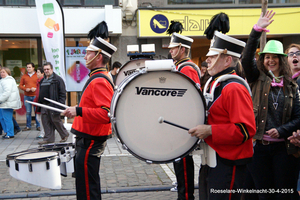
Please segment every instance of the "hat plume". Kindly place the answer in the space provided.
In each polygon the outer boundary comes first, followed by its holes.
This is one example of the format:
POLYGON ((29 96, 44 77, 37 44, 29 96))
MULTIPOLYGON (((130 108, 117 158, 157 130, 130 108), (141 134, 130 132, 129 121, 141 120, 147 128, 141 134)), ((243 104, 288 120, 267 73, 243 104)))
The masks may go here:
POLYGON ((228 15, 222 12, 218 14, 217 14, 212 17, 209 25, 205 31, 204 34, 206 34, 207 39, 212 39, 214 35, 214 31, 216 30, 222 32, 224 34, 228 32, 230 28, 229 23, 229 19, 228 15))
POLYGON ((96 37, 101 37, 103 39, 107 39, 108 37, 108 27, 105 21, 100 22, 102 23, 97 24, 94 28, 89 31, 88 36, 90 40, 94 39, 96 37))
POLYGON ((171 21, 171 23, 167 31, 167 34, 171 35, 171 34, 175 32, 176 33, 180 33, 181 35, 183 28, 183 26, 180 22, 176 21, 171 21))

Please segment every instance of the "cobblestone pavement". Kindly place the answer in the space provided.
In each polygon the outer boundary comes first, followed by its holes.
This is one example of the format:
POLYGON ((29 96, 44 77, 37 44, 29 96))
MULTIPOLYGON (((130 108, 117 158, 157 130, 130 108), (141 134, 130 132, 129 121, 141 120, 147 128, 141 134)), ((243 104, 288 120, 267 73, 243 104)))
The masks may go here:
MULTIPOLYGON (((176 180, 175 177, 172 163, 166 164, 148 164, 136 158, 121 148, 121 144, 117 142, 117 138, 114 137, 108 140, 106 149, 101 159, 100 173, 101 181, 101 187, 103 192, 102 199, 176 199, 177 193, 169 190, 172 186, 172 182, 176 180)), ((0 139, 0 199, 50 199, 75 199, 75 180, 70 174, 66 177, 61 176, 62 186, 61 190, 54 190, 33 185, 16 179, 10 176, 8 168, 5 161, 8 154, 25 150, 38 147, 38 141, 36 138, 38 131, 32 130, 20 133, 13 139, 6 140, 0 139)), ((200 156, 194 156, 195 166, 195 183, 197 183, 200 161, 200 156)), ((61 139, 56 132, 56 142, 61 139)), ((195 189, 195 197, 198 198, 198 191, 195 189)), ((68 142, 72 142, 72 137, 69 137, 68 142)))

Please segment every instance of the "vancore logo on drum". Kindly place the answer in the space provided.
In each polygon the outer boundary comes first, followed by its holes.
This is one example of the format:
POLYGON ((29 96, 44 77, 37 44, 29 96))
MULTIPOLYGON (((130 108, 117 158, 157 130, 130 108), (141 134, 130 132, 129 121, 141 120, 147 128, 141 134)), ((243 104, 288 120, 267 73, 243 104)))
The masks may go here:
POLYGON ((139 95, 159 96, 163 96, 182 97, 185 93, 188 90, 186 89, 167 88, 161 88, 143 87, 136 87, 136 94, 139 95))

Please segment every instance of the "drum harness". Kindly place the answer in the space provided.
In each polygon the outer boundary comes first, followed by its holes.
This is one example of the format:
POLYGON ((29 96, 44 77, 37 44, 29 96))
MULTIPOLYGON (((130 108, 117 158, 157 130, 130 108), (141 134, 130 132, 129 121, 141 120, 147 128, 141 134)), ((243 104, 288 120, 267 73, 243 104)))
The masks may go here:
POLYGON ((194 70, 195 69, 198 75, 199 80, 200 82, 201 74, 199 67, 194 63, 192 62, 184 62, 178 65, 178 70, 180 73, 182 69, 187 66, 191 66, 194 70))
MULTIPOLYGON (((207 92, 208 87, 210 86, 210 82, 212 81, 212 77, 211 76, 207 82, 206 83, 203 92, 204 97, 206 101, 207 106, 213 102, 214 98, 214 92, 217 86, 220 82, 222 82, 226 81, 230 79, 235 79, 239 80, 237 82, 245 86, 252 97, 252 93, 250 88, 248 84, 244 79, 239 76, 235 75, 228 74, 224 75, 223 75, 218 78, 217 79, 212 86, 210 92, 207 92)), ((216 165, 216 154, 215 150, 211 148, 208 144, 203 141, 205 140, 200 140, 199 144, 200 148, 199 149, 201 150, 195 151, 192 153, 195 155, 200 154, 201 158, 202 165, 206 164, 211 167, 215 167, 216 165)), ((206 111, 206 116, 208 116, 208 111, 206 111)))

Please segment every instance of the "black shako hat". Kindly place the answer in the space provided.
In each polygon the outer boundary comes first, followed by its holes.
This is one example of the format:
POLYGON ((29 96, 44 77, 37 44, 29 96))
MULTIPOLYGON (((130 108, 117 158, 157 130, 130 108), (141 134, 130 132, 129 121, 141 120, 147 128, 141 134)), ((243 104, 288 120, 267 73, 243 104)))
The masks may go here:
POLYGON ((214 35, 211 41, 211 45, 210 46, 209 51, 206 56, 210 56, 217 55, 221 53, 227 54, 235 57, 240 58, 242 52, 246 44, 246 43, 242 41, 221 33, 217 31, 214 31, 214 35))
POLYGON ((93 51, 99 51, 104 54, 108 56, 109 57, 113 56, 111 55, 118 49, 115 46, 106 41, 100 37, 96 37, 91 41, 89 46, 88 46, 86 50, 93 51))
POLYGON ((176 47, 181 45, 182 46, 186 48, 189 48, 190 49, 192 44, 194 40, 193 39, 186 36, 181 35, 177 33, 173 33, 171 37, 171 40, 169 45, 168 48, 171 48, 176 47))

